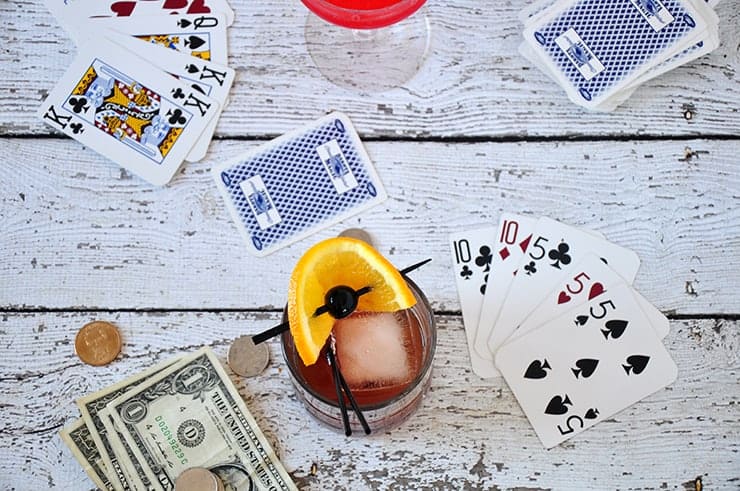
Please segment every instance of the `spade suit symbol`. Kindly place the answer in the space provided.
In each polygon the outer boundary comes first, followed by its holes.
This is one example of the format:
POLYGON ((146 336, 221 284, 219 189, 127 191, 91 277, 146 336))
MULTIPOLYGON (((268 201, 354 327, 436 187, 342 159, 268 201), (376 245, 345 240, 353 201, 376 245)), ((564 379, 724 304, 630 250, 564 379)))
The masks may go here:
POLYGON ((567 394, 565 394, 564 397, 558 395, 553 397, 548 404, 545 410, 545 414, 556 415, 560 415, 564 414, 568 412, 568 405, 573 405, 569 398, 567 394))
POLYGON ((533 379, 541 379, 547 377, 547 371, 544 369, 551 369, 551 367, 545 358, 542 362, 535 360, 531 362, 524 374, 524 378, 533 379))
POLYGON ((578 315, 575 320, 575 324, 578 326, 582 326, 585 325, 589 318, 587 315, 578 315))
POLYGON ((186 65, 185 69, 191 74, 196 73, 200 70, 199 69, 196 65, 191 63, 191 64, 186 65))
POLYGON ((584 414, 585 419, 596 419, 598 416, 599 411, 595 408, 591 408, 584 414))
POLYGON ((571 368, 572 371, 576 379, 580 378, 589 378, 594 372, 599 364, 599 360, 587 358, 583 358, 576 361, 576 368, 571 368))
POLYGON ((196 50, 205 44, 205 40, 197 36, 193 35, 190 35, 185 41, 184 45, 188 47, 192 50, 196 50))
POLYGON ((642 373, 645 369, 651 357, 644 355, 633 355, 626 358, 626 364, 622 365, 628 375, 638 375, 642 373))
POLYGON ((628 325, 628 321, 622 320, 610 320, 605 323, 605 329, 600 330, 608 340, 611 333, 612 339, 617 339, 622 336, 625 330, 628 325))
POLYGON ((183 18, 178 21, 177 24, 179 27, 184 28, 188 27, 192 24, 191 21, 188 20, 183 18))

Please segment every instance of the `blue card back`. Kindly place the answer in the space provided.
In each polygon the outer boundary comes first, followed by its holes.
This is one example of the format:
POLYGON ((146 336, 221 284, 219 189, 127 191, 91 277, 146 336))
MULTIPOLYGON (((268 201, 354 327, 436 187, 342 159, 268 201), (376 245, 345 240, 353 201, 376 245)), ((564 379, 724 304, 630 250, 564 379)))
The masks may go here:
POLYGON ((334 112, 306 127, 280 137, 259 148, 213 170, 214 177, 226 201, 227 205, 251 252, 259 257, 268 254, 383 201, 387 196, 380 180, 351 122, 344 114, 334 112))
POLYGON ((552 14, 539 19, 525 31, 525 37, 530 44, 541 52, 543 61, 548 63, 570 94, 587 106, 594 106, 612 93, 630 82, 655 63, 672 55, 705 29, 706 24, 700 14, 689 4, 681 0, 577 0, 573 2, 561 2, 552 14))

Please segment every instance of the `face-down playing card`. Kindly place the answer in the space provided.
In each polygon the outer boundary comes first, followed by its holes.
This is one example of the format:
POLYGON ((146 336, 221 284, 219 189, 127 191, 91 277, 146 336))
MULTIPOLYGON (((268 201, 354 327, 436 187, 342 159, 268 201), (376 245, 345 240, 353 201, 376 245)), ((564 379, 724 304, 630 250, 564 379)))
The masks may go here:
POLYGON ((303 128, 282 136, 255 150, 249 152, 213 169, 213 176, 225 200, 227 206, 251 253, 258 256, 263 256, 384 201, 387 196, 374 167, 348 117, 338 112, 334 112, 303 128))
POLYGON ((607 292, 501 347, 496 354, 494 362, 503 375, 544 446, 550 448, 624 409, 674 381, 677 374, 677 368, 626 284, 621 284, 607 292))
POLYGON ((565 89, 571 99, 586 107, 596 107, 616 92, 624 88, 651 67, 696 42, 707 26, 704 16, 687 0, 644 1, 640 0, 605 2, 598 0, 560 1, 544 15, 536 16, 524 32, 525 41, 537 52, 538 56, 565 89))
POLYGON ((218 102, 182 83, 124 49, 105 39, 98 39, 81 47, 75 60, 40 108, 38 115, 43 121, 130 170, 153 184, 163 185, 169 181, 205 127, 218 110, 218 102))

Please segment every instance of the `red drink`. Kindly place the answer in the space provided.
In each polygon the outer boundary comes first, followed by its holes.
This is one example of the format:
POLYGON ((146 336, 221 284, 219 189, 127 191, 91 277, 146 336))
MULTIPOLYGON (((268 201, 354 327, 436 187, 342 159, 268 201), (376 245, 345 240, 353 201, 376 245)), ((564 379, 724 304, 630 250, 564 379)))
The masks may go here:
POLYGON ((427 0, 300 0, 314 13, 328 22, 344 27, 356 29, 374 29, 388 26, 399 22, 418 10, 427 0))
MULTIPOLYGON (((410 415, 418 406, 430 380, 432 360, 436 344, 436 330, 433 314, 427 301, 413 282, 407 281, 417 299, 417 304, 410 309, 394 313, 355 312, 349 317, 335 321, 333 332, 338 366, 372 429, 378 429, 395 425, 410 415)), ((290 333, 286 332, 282 337, 283 351, 299 396, 312 414, 322 421, 337 429, 342 428, 341 416, 331 368, 326 359, 326 347, 322 350, 317 362, 309 366, 304 364, 295 350, 290 333)), ((353 428, 358 429, 358 421, 354 417, 351 421, 353 428)))

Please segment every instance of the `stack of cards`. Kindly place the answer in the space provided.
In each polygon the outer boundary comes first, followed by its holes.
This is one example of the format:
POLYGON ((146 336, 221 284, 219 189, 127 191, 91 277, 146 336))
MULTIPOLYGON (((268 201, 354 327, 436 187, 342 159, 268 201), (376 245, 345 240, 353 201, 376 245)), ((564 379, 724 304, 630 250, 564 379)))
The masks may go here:
POLYGON ((544 445, 550 448, 671 383, 676 378, 677 369, 661 341, 670 330, 667 318, 631 287, 639 266, 639 259, 634 252, 610 242, 598 233, 569 226, 548 218, 536 219, 504 212, 498 226, 453 234, 450 238, 453 261, 473 371, 484 378, 503 375, 544 445))
POLYGON ((220 115, 227 103, 229 91, 234 80, 234 70, 227 66, 227 26, 233 22, 234 15, 225 0, 125 0, 45 0, 47 6, 78 45, 78 56, 39 109, 39 117, 45 122, 154 184, 167 184, 184 160, 195 162, 205 157, 220 115))
POLYGON ((347 115, 334 112, 302 128, 286 134, 213 169, 213 176, 231 214, 251 253, 258 256, 263 256, 382 202, 387 198, 386 192, 360 139, 347 115))
POLYGON ((561 86, 573 102, 591 110, 610 111, 629 98, 639 86, 657 76, 713 51, 719 46, 718 19, 712 8, 719 0, 540 0, 522 12, 520 19, 524 24, 524 43, 518 48, 522 55, 561 86))

